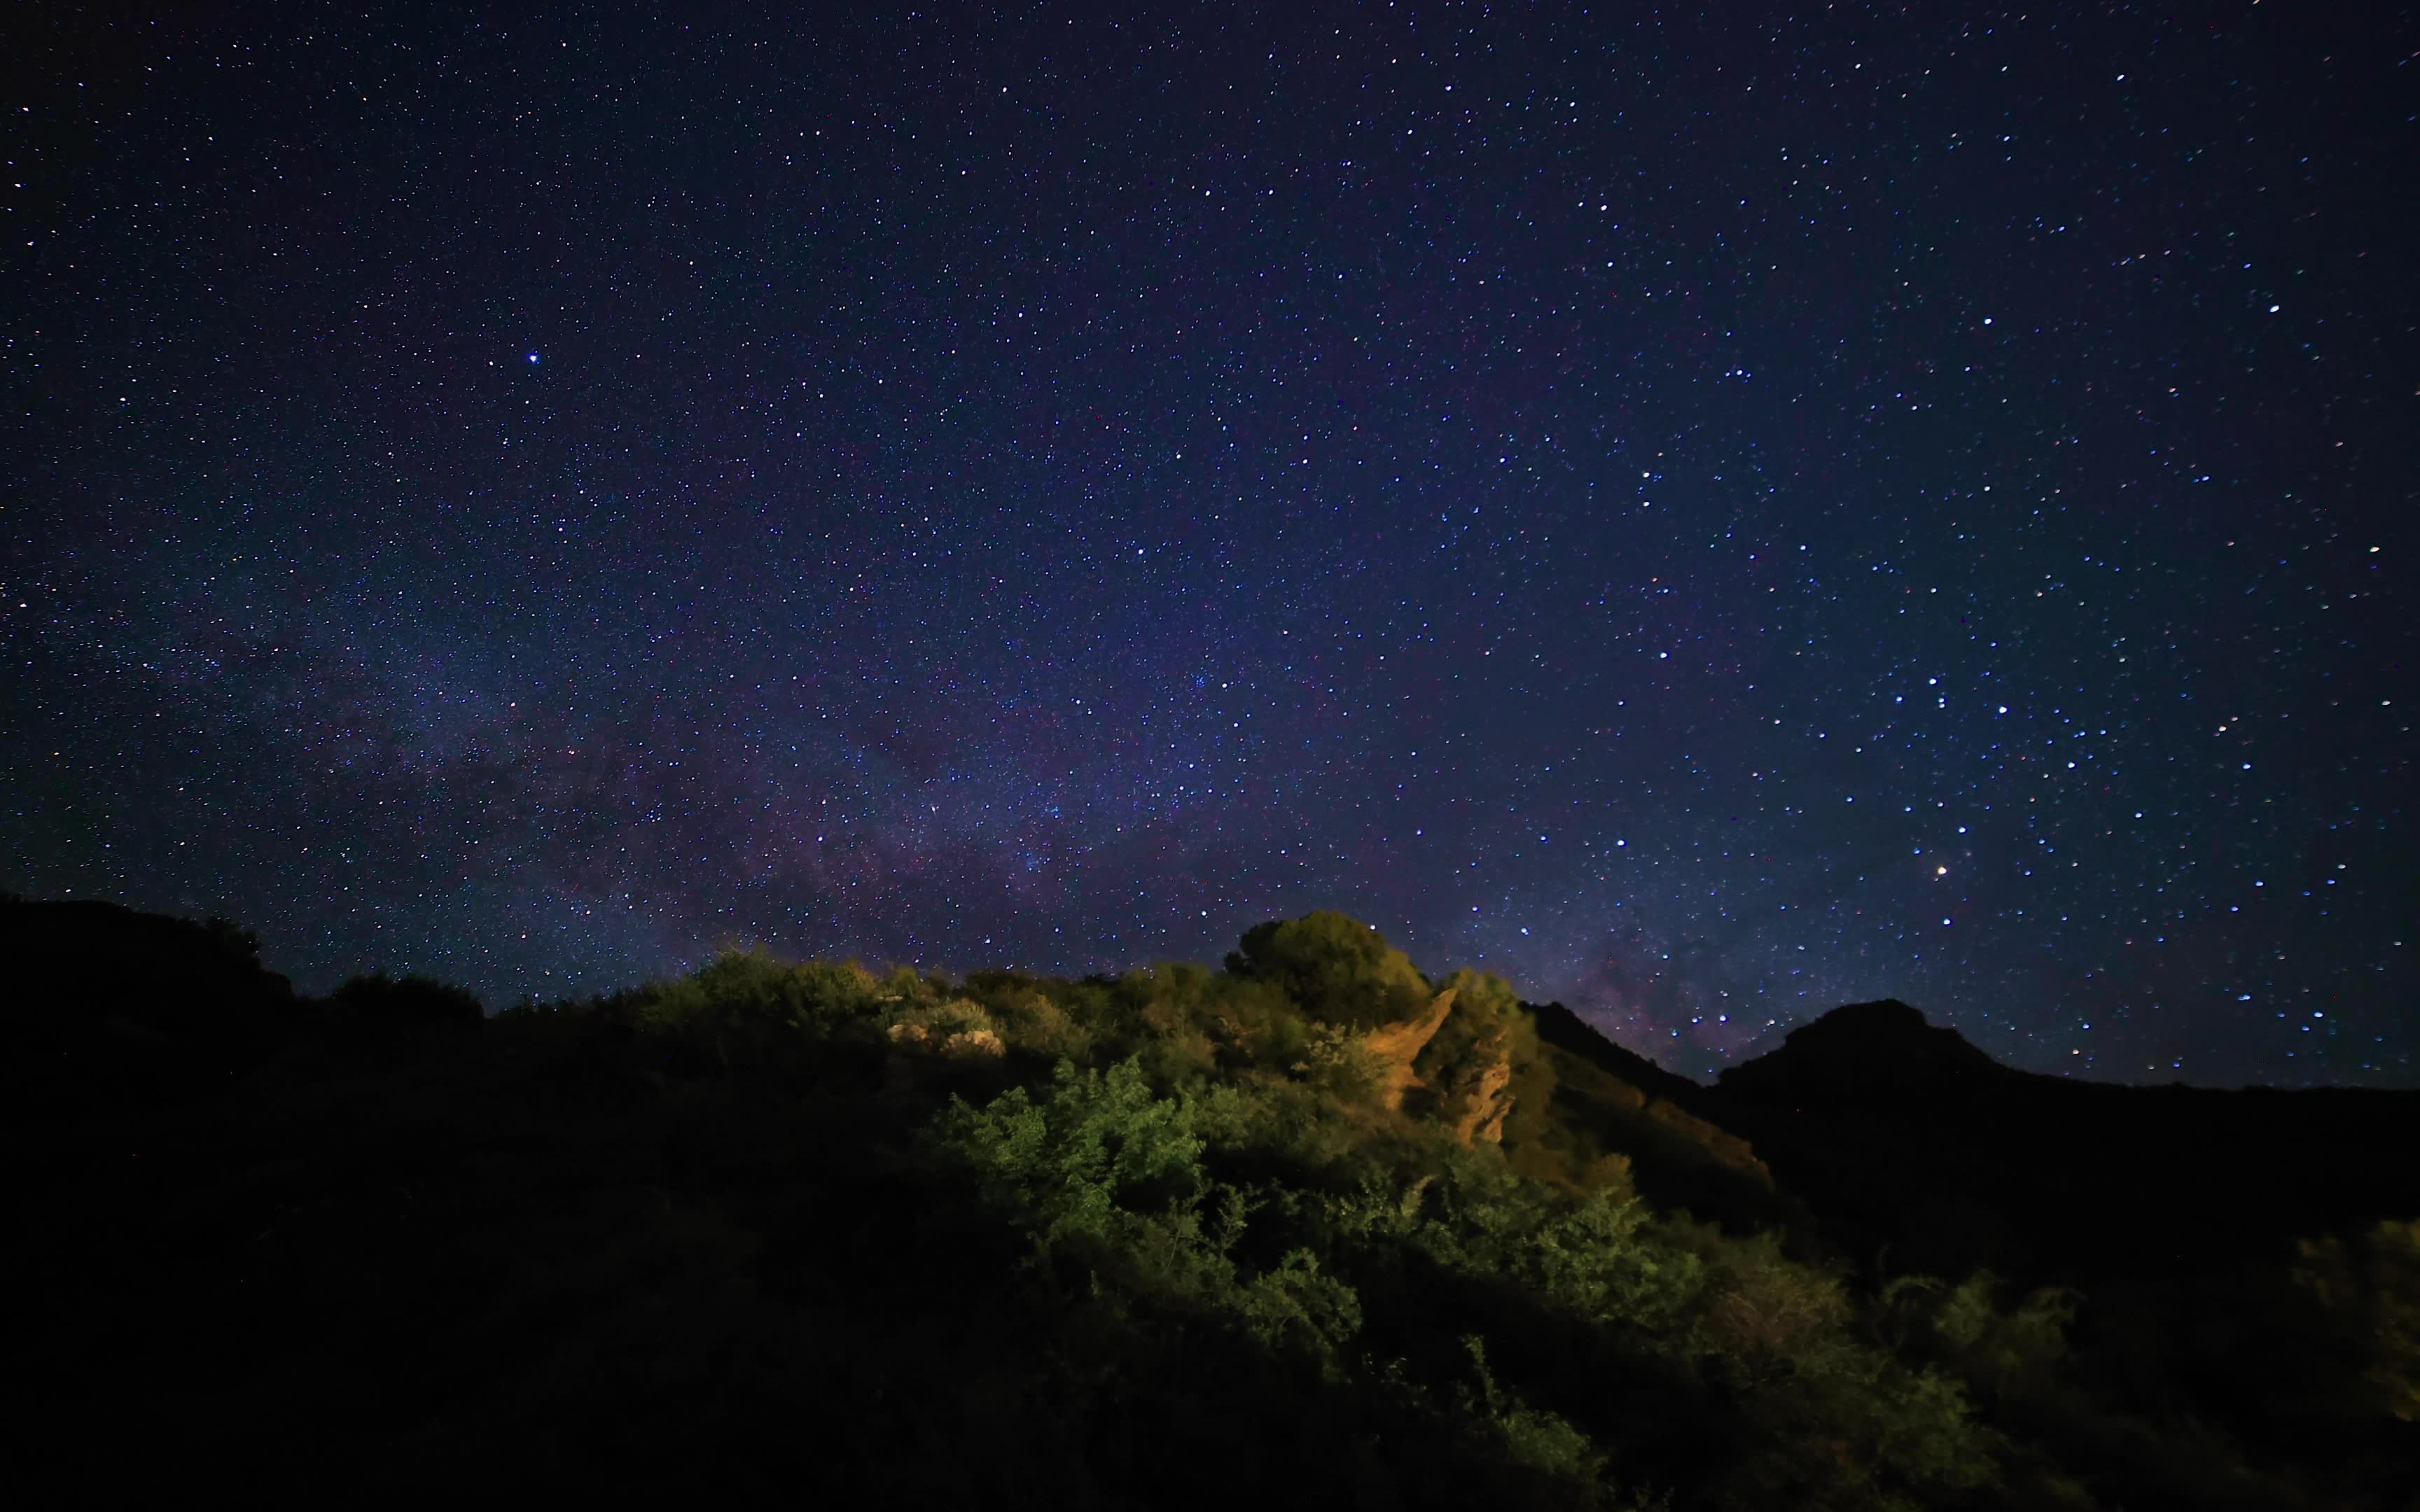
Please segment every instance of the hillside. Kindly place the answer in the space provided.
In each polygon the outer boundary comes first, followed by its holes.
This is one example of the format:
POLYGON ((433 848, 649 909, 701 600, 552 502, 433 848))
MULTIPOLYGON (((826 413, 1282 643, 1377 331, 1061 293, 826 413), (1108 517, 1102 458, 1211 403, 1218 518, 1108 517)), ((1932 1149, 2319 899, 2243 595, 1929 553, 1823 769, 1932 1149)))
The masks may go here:
POLYGON ((1000 1504, 1790 1507, 2397 1506, 2412 1495, 2416 1231, 2405 1177, 2336 1138, 2411 1141, 2413 1099, 2383 1094, 2313 1119, 2304 1095, 2145 1093, 2123 1107, 2229 1108, 2192 1124, 2225 1168, 2172 1168, 2172 1215, 2237 1180, 2218 1248, 2163 1271, 2105 1195, 2192 1154, 2176 1141, 2075 1165, 2076 1142, 2140 1125, 2076 1111, 2136 1094, 2020 1077, 1894 1009, 1836 1014, 1710 1089, 1671 1076, 1483 973, 1426 974, 1367 927, 1332 914, 1255 928, 1220 969, 1178 964, 1073 981, 991 971, 960 980, 743 954, 613 997, 496 1013, 437 983, 362 978, 324 1000, 297 995, 241 932, 85 903, 0 903, 12 1155, 31 1314, 24 1368, 49 1386, 30 1437, 96 1497, 157 1485, 798 1496, 1000 1504), (2018 1238, 1965 1251, 2015 1275, 1911 1273, 1898 1251, 1961 1196, 2018 1238), (2319 1197, 2239 1183, 2296 1161, 2319 1197), (2145 1278, 2191 1274, 2188 1298, 2144 1306, 2145 1278), (2036 1174, 1997 1117, 2056 1154, 2036 1174), (2202 1378, 2212 1356, 2237 1367, 2215 1394, 2202 1378))
POLYGON ((1887 1001, 1846 1006, 1795 1030, 1772 1053, 1727 1070, 1702 1103, 1715 1119, 1750 1139, 1793 1191, 1819 1208, 1837 1239, 1864 1252, 1888 1245, 1903 1266, 1958 1273, 1983 1265, 2036 1281, 2082 1286, 2224 1273, 2289 1247, 2292 1239, 2420 1213, 2420 1164, 2399 1157, 2420 1133, 2420 1093, 2361 1088, 2250 1089, 2118 1086, 2024 1072, 1998 1065, 1949 1028, 1929 1026, 1915 1008, 1887 1001))

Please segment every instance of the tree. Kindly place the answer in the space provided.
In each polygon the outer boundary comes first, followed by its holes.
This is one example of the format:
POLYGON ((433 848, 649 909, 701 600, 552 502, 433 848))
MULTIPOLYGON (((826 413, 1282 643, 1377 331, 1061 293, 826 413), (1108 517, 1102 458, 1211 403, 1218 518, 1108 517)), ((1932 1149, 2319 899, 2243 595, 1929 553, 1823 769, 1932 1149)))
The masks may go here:
POLYGON ((1268 921, 1249 931, 1226 962, 1229 971, 1279 984, 1314 1019, 1360 1028, 1413 1019, 1427 1008, 1433 995, 1430 984, 1402 951, 1392 948, 1373 927, 1334 911, 1319 911, 1292 921, 1268 921))

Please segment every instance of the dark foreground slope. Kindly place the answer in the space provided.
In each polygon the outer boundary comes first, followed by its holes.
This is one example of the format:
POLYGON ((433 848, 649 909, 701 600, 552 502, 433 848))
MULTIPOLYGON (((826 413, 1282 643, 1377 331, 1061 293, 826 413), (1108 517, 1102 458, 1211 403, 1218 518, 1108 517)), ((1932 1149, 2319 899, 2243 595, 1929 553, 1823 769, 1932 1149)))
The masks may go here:
POLYGON ((2381 1320, 2410 1302, 2359 1234, 2243 1304, 2287 1314, 2335 1353, 2300 1365, 2298 1410, 2328 1452, 2304 1456, 2169 1408, 2157 1364, 2142 1381, 2071 1350, 2068 1299, 1842 1264, 1860 1217, 1795 1196, 1719 1117, 1730 1097, 1668 1077, 1481 974, 1429 979, 1366 928, 1331 915, 1255 930, 1221 972, 1180 965, 1072 982, 987 973, 960 981, 740 956, 616 998, 478 1017, 459 993, 374 980, 311 1000, 262 970, 241 933, 84 904, 0 903, 10 1181, 19 1198, 19 1376, 41 1383, 18 1473, 67 1476, 96 1501, 143 1486, 347 1496, 411 1491, 1075 1505, 1897 1507, 2398 1506, 2411 1490, 2392 1373, 2381 1320))

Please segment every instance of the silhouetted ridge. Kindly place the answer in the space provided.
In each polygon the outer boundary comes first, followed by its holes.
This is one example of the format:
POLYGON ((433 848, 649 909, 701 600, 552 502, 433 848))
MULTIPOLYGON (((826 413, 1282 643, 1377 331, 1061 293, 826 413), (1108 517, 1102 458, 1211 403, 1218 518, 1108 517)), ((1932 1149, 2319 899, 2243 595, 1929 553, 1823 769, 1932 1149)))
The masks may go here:
POLYGON ((2022 1074, 2001 1066, 1949 1027, 1931 1026, 1918 1010, 1894 998, 1840 1007, 1790 1032, 1780 1048, 1723 1072, 1717 1081, 1722 1093, 1771 1101, 1834 1101, 1864 1098, 1881 1092, 1915 1097, 1961 1095, 1979 1081, 1992 1081, 2022 1074))
POLYGON ((1699 1084, 1666 1070, 1650 1059, 1617 1043, 1583 1017, 1559 1002, 1527 1005, 1536 1019, 1540 1039, 1593 1065, 1651 1096, 1666 1098, 1696 1111, 1695 1103, 1706 1091, 1699 1084))
POLYGON ((2420 1142, 2420 1098, 2409 1091, 2133 1087, 2009 1069, 1901 1001, 1847 1005, 1792 1031, 1774 1052, 1724 1071, 1711 1095, 1707 1116, 1751 1142, 1783 1190, 1807 1202, 1849 1254, 1892 1254, 1900 1266, 1947 1275, 1982 1269, 2030 1282, 2091 1287, 2147 1278, 2228 1273, 2247 1264, 2283 1264, 2297 1239, 2420 1214, 2420 1165, 2375 1157, 2420 1142))
POLYGON ((0 900, 0 956, 14 985, 12 1019, 22 1017, 36 1007, 116 1014, 160 1028, 180 1028, 282 1009, 294 998, 289 980, 260 966, 256 936, 223 919, 200 921, 138 912, 101 901, 36 901, 0 900))
POLYGON ((287 980, 260 966, 257 938, 225 920, 198 921, 141 913, 100 901, 32 901, 0 897, 0 1095, 30 1107, 184 1098, 197 1085, 252 1059, 291 1028, 302 1011, 287 980))
POLYGON ((1177 962, 1075 980, 992 971, 951 978, 743 951, 613 996, 483 1013, 472 995, 421 978, 357 977, 323 998, 298 997, 235 926, 0 897, 0 1108, 7 1112, 21 1374, 40 1382, 20 1479, 111 1490, 356 1485, 652 1499, 1186 1508, 1254 1505, 1764 1510, 2420 1506, 2420 1094, 2117 1088, 2009 1071, 1897 1001, 1841 1008, 1706 1088, 1613 1043, 1577 1015, 1471 968, 1433 977, 1361 921, 1329 913, 1254 928, 1226 972, 1177 962))
POLYGON ((477 996, 464 990, 416 976, 393 979, 381 972, 350 979, 329 996, 328 1005, 336 1013, 368 1023, 395 1026, 476 1027, 486 1017, 477 996))

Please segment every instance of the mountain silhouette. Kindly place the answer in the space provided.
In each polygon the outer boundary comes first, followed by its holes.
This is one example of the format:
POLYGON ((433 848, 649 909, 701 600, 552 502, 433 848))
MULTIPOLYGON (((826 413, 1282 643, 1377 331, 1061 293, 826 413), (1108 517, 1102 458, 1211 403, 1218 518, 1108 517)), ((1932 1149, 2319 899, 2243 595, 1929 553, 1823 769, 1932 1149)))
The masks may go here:
POLYGON ((1074 981, 986 971, 962 980, 741 953, 612 996, 488 1013, 458 989, 371 973, 319 997, 296 993, 236 925, 0 896, 0 1023, 23 1374, 44 1387, 21 1425, 27 1481, 73 1473, 87 1490, 395 1487, 1004 1505, 1517 1507, 2392 1507, 2420 1492, 2413 1317, 2420 1316, 2420 1093, 2102 1087, 2012 1071, 1895 1000, 1837 1009, 1708 1088, 1671 1073, 1483 972, 1424 973, 1369 926, 1332 913, 1255 927, 1224 970, 1176 963, 1074 981))
POLYGON ((1836 1240, 1867 1256, 1889 1248, 1909 1267, 1951 1274, 1984 1266, 2033 1281, 2080 1286, 2133 1277, 2226 1271, 2254 1256, 2279 1254, 2293 1237, 2420 1213, 2420 1165, 2387 1152, 2420 1146, 2420 1092, 2366 1088, 2232 1089, 2092 1083, 2009 1069, 1906 1003, 1886 1000, 1844 1006, 1792 1031, 1774 1051, 1724 1071, 1702 1106, 1708 1115, 1748 1140, 1786 1189, 1811 1204, 1836 1240))
POLYGON ((1943 1099, 1967 1095, 1974 1088, 2012 1074, 1950 1027, 1931 1026, 1917 1010, 1894 998, 1840 1007, 1788 1033, 1781 1047, 1725 1071, 1718 1077, 1719 1089, 1737 1097, 1774 1102, 1796 1099, 1833 1103, 1884 1095, 1913 1099, 1943 1099))

